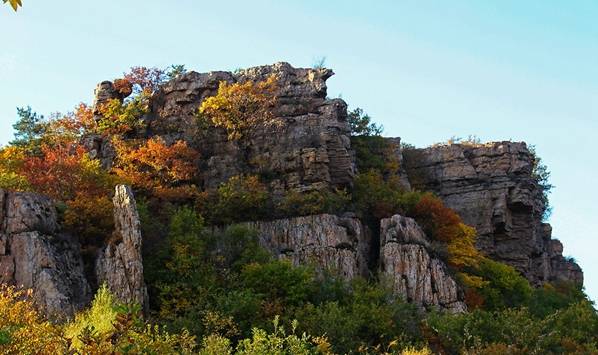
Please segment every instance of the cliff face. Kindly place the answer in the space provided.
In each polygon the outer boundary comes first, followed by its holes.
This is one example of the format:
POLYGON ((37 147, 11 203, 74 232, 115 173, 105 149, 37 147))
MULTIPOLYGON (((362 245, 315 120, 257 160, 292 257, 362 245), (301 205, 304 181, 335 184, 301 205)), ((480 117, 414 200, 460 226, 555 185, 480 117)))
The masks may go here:
POLYGON ((248 227, 255 229, 258 233, 260 245, 270 251, 277 257, 291 260, 295 264, 313 264, 319 269, 328 269, 337 272, 348 280, 358 276, 367 276, 368 272, 367 265, 370 241, 369 233, 358 219, 351 216, 341 217, 333 215, 324 214, 318 215, 277 220, 269 222, 259 222, 247 223, 248 227))
MULTIPOLYGON (((331 70, 294 68, 287 63, 279 63, 272 65, 252 68, 235 72, 186 73, 177 77, 163 86, 151 99, 151 110, 145 118, 147 130, 137 133, 139 137, 160 136, 170 143, 181 138, 200 152, 199 170, 201 183, 204 188, 213 188, 233 176, 241 174, 259 174, 269 176, 269 184, 275 191, 294 190, 301 191, 348 186, 352 184, 355 169, 350 143, 346 104, 342 99, 326 99, 326 80, 334 74, 331 70), (221 81, 229 83, 267 80, 271 75, 277 78, 277 102, 274 113, 281 123, 275 127, 263 127, 255 130, 241 140, 230 141, 224 129, 210 127, 198 132, 196 114, 202 102, 207 98, 216 94, 221 81)), ((85 143, 92 156, 101 159, 105 166, 110 166, 114 153, 109 144, 100 137, 86 137, 85 143)), ((109 82, 102 82, 96 89, 96 103, 100 104, 111 98, 122 99, 109 82)))
POLYGON ((578 265, 565 259, 562 255, 562 245, 558 241, 551 239, 551 227, 541 220, 545 208, 541 188, 532 175, 534 159, 525 143, 505 142, 497 142, 480 145, 463 145, 459 144, 411 150, 404 153, 406 170, 411 184, 416 189, 435 192, 450 207, 457 211, 466 223, 476 227, 478 234, 478 247, 491 258, 511 265, 522 273, 534 284, 538 285, 546 281, 565 280, 583 283, 583 275, 578 265))
POLYGON ((466 310, 466 306, 463 301, 463 297, 456 282, 449 274, 445 263, 434 256, 430 251, 430 242, 420 227, 413 219, 398 215, 381 221, 380 246, 380 268, 382 273, 392 281, 394 292, 408 301, 427 308, 436 307, 458 313, 466 310))
POLYGON ((58 226, 56 209, 50 199, 37 194, 0 191, 0 283, 33 290, 34 299, 47 316, 54 318, 61 318, 70 316, 90 302, 91 291, 84 274, 78 242, 68 235, 61 233, 58 226))

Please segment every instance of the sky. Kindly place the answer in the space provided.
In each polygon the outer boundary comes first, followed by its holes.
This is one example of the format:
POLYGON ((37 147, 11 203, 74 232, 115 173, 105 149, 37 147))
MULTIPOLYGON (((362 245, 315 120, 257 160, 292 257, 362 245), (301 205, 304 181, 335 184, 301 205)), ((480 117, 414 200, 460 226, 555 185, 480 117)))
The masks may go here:
POLYGON ((584 270, 586 290, 594 300, 598 300, 598 202, 596 145, 598 120, 598 2, 577 0, 430 1, 266 0, 243 1, 153 0, 51 1, 23 0, 24 7, 15 13, 6 5, 0 7, 0 145, 10 141, 17 107, 30 105, 37 113, 67 112, 80 102, 90 103, 96 83, 118 77, 131 66, 165 67, 172 64, 184 64, 192 71, 228 70, 285 61, 297 67, 309 67, 325 56, 325 65, 337 73, 329 81, 329 97, 342 97, 352 107, 361 107, 385 127, 385 135, 402 137, 404 141, 422 147, 454 137, 475 135, 484 141, 511 140, 532 143, 551 172, 553 213, 550 219, 554 236, 564 242, 566 256, 574 256, 584 270))

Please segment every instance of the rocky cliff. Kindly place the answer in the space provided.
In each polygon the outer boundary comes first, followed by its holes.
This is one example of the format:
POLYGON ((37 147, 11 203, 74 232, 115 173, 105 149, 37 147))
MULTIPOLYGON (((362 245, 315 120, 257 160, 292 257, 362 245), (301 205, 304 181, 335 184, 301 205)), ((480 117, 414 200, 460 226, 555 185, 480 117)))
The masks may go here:
POLYGON ((57 212, 54 202, 45 196, 31 193, 11 192, 0 190, 0 284, 7 284, 32 290, 36 303, 45 314, 54 319, 68 318, 76 312, 89 304, 92 296, 89 279, 91 277, 100 284, 105 283, 120 300, 127 302, 137 302, 143 307, 147 307, 147 294, 143 278, 143 270, 141 254, 141 235, 135 201, 129 186, 118 185, 114 196, 115 236, 101 251, 96 262, 95 275, 85 275, 80 247, 76 237, 63 233, 57 219, 57 212))
POLYGON ((398 215, 381 221, 380 246, 380 271, 392 282, 394 291, 408 301, 427 308, 436 307, 457 313, 467 310, 459 287, 453 278, 449 275, 447 267, 443 261, 435 257, 430 250, 430 241, 419 226, 413 219, 398 215))
POLYGON ((478 247, 491 258, 512 265, 536 285, 546 281, 567 280, 583 283, 583 275, 580 268, 576 263, 566 260, 562 255, 562 244, 551 238, 551 226, 541 221, 546 207, 542 189, 533 173, 535 158, 525 143, 511 142, 496 142, 485 144, 455 144, 419 149, 414 149, 404 152, 405 166, 411 185, 416 189, 435 192, 450 207, 457 211, 466 223, 475 227, 478 232, 478 247))
MULTIPOLYGON (((333 73, 330 69, 295 69, 285 62, 233 72, 186 73, 171 80, 155 93, 150 101, 150 110, 143 118, 146 127, 135 132, 129 138, 144 139, 160 135, 167 143, 182 139, 201 153, 197 168, 200 189, 213 188, 238 174, 257 174, 264 178, 274 196, 290 190, 300 192, 344 187, 350 190, 356 170, 356 159, 351 144, 346 103, 339 99, 327 99, 325 82, 333 73), (266 80, 270 76, 276 77, 278 102, 273 112, 282 124, 276 127, 258 127, 241 140, 229 140, 223 129, 208 126, 199 131, 195 114, 203 101, 216 93, 221 80, 229 83, 266 80)), ((533 175, 534 157, 523 143, 503 142, 480 145, 452 145, 402 151, 399 138, 391 138, 399 166, 400 181, 403 188, 433 191, 461 215, 465 222, 477 228, 479 249, 492 258, 512 265, 536 285, 546 281, 573 280, 582 284, 583 275, 578 265, 563 258, 563 244, 551 238, 551 227, 541 221, 545 206, 541 188, 533 175)), ((463 294, 444 263, 434 253, 427 237, 414 220, 398 215, 380 221, 380 234, 372 235, 358 218, 350 214, 339 216, 323 214, 270 221, 254 221, 246 223, 258 232, 260 244, 277 257, 290 259, 295 264, 315 264, 318 269, 334 269, 348 279, 380 272, 392 282, 396 294, 425 308, 437 307, 455 312, 464 311, 463 294)), ((89 301, 90 289, 84 275, 78 245, 72 238, 61 233, 52 201, 37 195, 0 191, 0 282, 33 288, 40 305, 50 313, 70 314, 89 301)), ((147 292, 144 284, 141 251, 142 238, 134 199, 130 188, 118 186, 114 197, 116 229, 108 244, 102 248, 95 265, 97 282, 105 282, 122 301, 135 301, 147 306, 147 292)), ((99 159, 107 169, 113 163, 114 151, 107 137, 93 135, 84 137, 83 142, 93 159, 99 159)), ((111 99, 123 100, 125 95, 115 89, 113 82, 105 81, 96 87, 95 114, 99 105, 111 99)))
POLYGON ((258 233, 260 245, 272 252, 274 256, 291 260, 295 264, 309 264, 314 265, 319 269, 328 269, 341 275, 347 279, 351 279, 357 276, 367 277, 368 273, 368 258, 370 241, 369 233, 359 220, 352 216, 339 217, 334 215, 325 214, 277 220, 269 222, 258 222, 246 223, 249 227, 255 229, 258 233))
MULTIPOLYGON (((179 76, 164 85, 151 99, 151 109, 144 119, 148 127, 142 132, 137 132, 137 137, 160 136, 168 142, 182 139, 199 151, 201 159, 198 167, 202 188, 216 187, 233 176, 241 174, 258 174, 270 176, 269 184, 276 191, 294 190, 301 191, 350 186, 354 175, 355 167, 350 144, 350 130, 347 121, 347 105, 342 99, 327 99, 326 80, 334 74, 331 69, 314 69, 294 68, 287 63, 278 63, 273 65, 251 68, 234 72, 214 72, 204 73, 190 72, 179 76), (273 113, 281 124, 274 127, 262 127, 253 131, 244 140, 229 140, 224 129, 208 127, 198 132, 196 113, 202 102, 208 97, 215 95, 221 82, 266 81, 271 75, 277 78, 277 103, 273 113)), ((86 138, 84 142, 93 157, 100 158, 105 166, 110 166, 114 153, 108 142, 97 135, 86 138)), ((96 89, 96 106, 110 99, 123 99, 110 82, 102 82, 96 89)))
POLYGON ((52 201, 46 197, 30 193, 8 192, 0 189, 0 283, 12 285, 27 289, 32 289, 35 300, 48 317, 59 318, 71 316, 87 304, 91 297, 91 290, 85 277, 79 245, 75 238, 61 232, 57 220, 57 211, 52 201))

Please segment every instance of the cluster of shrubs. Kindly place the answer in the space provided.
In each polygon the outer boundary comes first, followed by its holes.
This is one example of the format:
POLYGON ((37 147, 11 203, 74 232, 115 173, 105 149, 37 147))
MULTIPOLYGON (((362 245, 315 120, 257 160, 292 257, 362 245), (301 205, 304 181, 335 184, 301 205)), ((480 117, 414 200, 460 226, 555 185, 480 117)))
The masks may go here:
POLYGON ((37 313, 26 295, 5 287, 0 292, 0 351, 7 353, 36 352, 123 353, 276 354, 342 354, 347 353, 428 354, 432 352, 496 354, 503 353, 592 353, 598 350, 598 315, 581 290, 573 285, 557 284, 534 289, 521 276, 495 264, 481 267, 490 284, 483 291, 492 296, 480 307, 464 314, 426 313, 395 297, 383 279, 343 281, 332 271, 318 274, 310 266, 294 266, 283 260, 275 260, 259 246, 255 232, 239 226, 218 230, 204 226, 202 218, 189 208, 181 208, 174 212, 168 225, 163 227, 169 236, 158 245, 159 254, 147 260, 145 273, 150 292, 151 310, 145 319, 141 319, 138 306, 119 304, 105 287, 100 288, 91 307, 63 325, 52 324, 37 313))

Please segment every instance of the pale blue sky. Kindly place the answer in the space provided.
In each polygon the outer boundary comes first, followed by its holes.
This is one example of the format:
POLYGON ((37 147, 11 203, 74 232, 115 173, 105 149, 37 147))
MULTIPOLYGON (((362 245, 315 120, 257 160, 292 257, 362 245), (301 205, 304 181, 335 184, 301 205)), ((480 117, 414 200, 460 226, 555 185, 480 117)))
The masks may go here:
POLYGON ((485 140, 523 140, 534 145, 552 172, 552 183, 557 186, 552 195, 554 236, 564 241, 566 255, 574 256, 584 269, 588 294, 598 300, 598 232, 596 136, 598 121, 598 1, 422 1, 328 1, 324 0, 268 1, 127 0, 77 1, 23 0, 25 7, 16 14, 6 6, 0 7, 0 143, 4 144, 12 138, 11 126, 15 119, 15 107, 30 105, 40 113, 71 110, 79 101, 90 102, 95 83, 118 76, 132 65, 162 66, 182 64, 195 71, 224 70, 287 61, 296 66, 311 66, 316 58, 327 56, 326 65, 337 72, 329 81, 329 97, 342 96, 352 107, 361 106, 386 128, 386 135, 403 137, 404 141, 423 146, 452 137, 474 134, 485 140))

